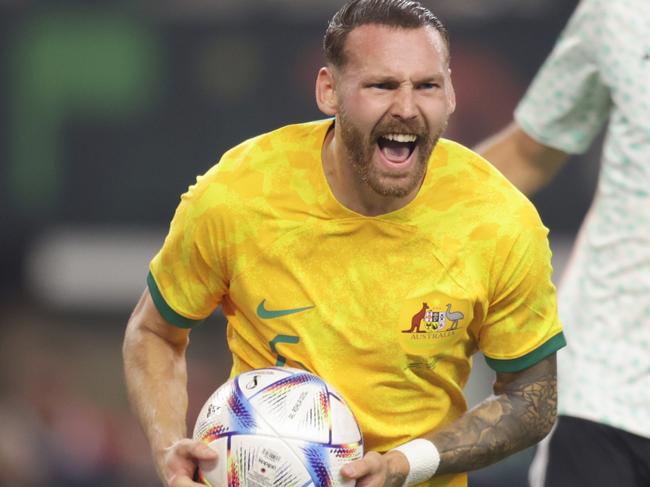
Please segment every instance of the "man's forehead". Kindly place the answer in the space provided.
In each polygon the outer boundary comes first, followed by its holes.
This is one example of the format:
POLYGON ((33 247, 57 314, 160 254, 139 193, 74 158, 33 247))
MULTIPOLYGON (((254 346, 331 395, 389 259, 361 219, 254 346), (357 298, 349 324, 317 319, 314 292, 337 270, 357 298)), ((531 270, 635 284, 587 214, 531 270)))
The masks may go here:
POLYGON ((380 58, 398 62, 405 56, 412 52, 428 51, 430 48, 430 53, 425 53, 426 59, 421 60, 423 64, 439 61, 448 62, 447 45, 440 32, 430 25, 412 28, 396 27, 379 24, 365 24, 353 29, 348 35, 344 45, 346 64, 363 64, 380 58))
POLYGON ((447 45, 440 32, 432 26, 426 26, 410 28, 390 26, 382 24, 365 24, 351 30, 346 39, 344 46, 345 57, 349 61, 357 56, 361 58, 380 52, 384 53, 393 47, 396 51, 401 48, 403 43, 417 39, 421 45, 429 44, 438 56, 447 58, 447 45))

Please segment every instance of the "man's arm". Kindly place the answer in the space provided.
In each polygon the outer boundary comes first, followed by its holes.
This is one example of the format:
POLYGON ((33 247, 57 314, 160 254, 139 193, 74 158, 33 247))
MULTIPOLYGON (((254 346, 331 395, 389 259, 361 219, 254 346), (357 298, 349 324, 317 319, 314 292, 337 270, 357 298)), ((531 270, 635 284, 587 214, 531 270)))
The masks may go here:
MULTIPOLYGON (((426 436, 436 447, 440 455, 440 462, 436 475, 465 472, 487 466, 536 443, 549 433, 556 418, 557 395, 556 386, 556 360, 553 354, 535 365, 518 373, 498 373, 494 389, 495 394, 478 405, 450 424, 426 436)), ((396 450, 382 455, 370 451, 362 460, 349 464, 341 470, 346 477, 361 479, 363 487, 402 486, 410 468, 406 457, 396 450)))
POLYGON ((553 178, 569 157, 567 153, 540 143, 525 133, 515 121, 493 136, 478 144, 475 150, 504 174, 520 191, 529 196, 540 190, 553 178))
POLYGON ((176 327, 168 323, 157 310, 148 290, 145 290, 130 318, 126 330, 123 346, 124 369, 129 399, 149 442, 158 474, 167 486, 181 487, 202 485, 191 481, 198 460, 212 461, 216 458, 216 453, 204 444, 187 439, 186 418, 188 400, 187 395, 187 378, 185 353, 189 340, 189 330, 176 327))
POLYGON ((498 461, 538 442, 549 433, 556 419, 557 396, 556 383, 556 358, 553 354, 535 365, 518 373, 497 373, 497 378, 494 388, 495 395, 485 400, 453 423, 437 431, 428 437, 437 447, 441 456, 439 474, 468 471, 478 469, 498 461))

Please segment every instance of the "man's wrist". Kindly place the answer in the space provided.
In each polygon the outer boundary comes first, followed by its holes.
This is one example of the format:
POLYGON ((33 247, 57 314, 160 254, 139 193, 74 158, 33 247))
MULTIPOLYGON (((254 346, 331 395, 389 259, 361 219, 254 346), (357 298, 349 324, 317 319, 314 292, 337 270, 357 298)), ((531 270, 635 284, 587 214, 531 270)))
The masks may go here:
POLYGON ((170 437, 165 439, 160 439, 153 443, 151 447, 152 455, 155 462, 160 465, 163 465, 166 459, 174 445, 185 438, 170 437))
POLYGON ((390 452, 398 452, 402 454, 408 466, 408 473, 402 485, 405 486, 417 485, 433 477, 437 471, 440 463, 440 455, 435 445, 431 441, 419 438, 408 442, 395 448, 390 452))

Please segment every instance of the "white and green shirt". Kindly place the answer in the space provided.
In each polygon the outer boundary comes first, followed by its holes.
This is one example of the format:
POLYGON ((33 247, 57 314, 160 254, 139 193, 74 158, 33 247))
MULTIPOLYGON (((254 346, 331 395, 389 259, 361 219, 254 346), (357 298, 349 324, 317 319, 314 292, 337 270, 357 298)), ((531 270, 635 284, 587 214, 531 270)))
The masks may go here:
POLYGON ((650 0, 584 0, 579 5, 557 44, 517 109, 515 117, 524 130, 538 141, 571 154, 584 153, 608 120, 599 182, 595 199, 580 232, 571 260, 560 286, 560 313, 568 343, 567 349, 559 354, 560 413, 611 425, 650 438, 650 0))

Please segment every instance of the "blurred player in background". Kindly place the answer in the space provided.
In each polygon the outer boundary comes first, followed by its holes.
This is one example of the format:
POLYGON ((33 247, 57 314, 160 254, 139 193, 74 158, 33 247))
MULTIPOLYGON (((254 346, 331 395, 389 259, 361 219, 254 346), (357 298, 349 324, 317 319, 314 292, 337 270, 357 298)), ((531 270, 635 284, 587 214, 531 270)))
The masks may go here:
POLYGON ((581 229, 560 292, 560 315, 565 326, 569 346, 559 361, 560 416, 555 431, 538 451, 530 475, 533 486, 650 486, 650 3, 646 0, 583 0, 516 110, 513 124, 479 146, 478 150, 524 192, 531 195, 549 181, 571 154, 584 154, 609 118, 596 197, 581 229))
POLYGON ((158 472, 166 485, 189 486, 199 460, 219 461, 207 446, 186 438, 187 399, 185 354, 191 328, 210 315, 220 303, 228 322, 228 343, 233 356, 232 375, 255 368, 284 365, 305 368, 323 377, 342 393, 360 421, 368 454, 343 468, 342 474, 364 486, 466 486, 466 471, 489 465, 542 439, 555 421, 556 399, 555 352, 565 344, 557 314, 546 230, 531 203, 488 163, 467 148, 440 138, 455 107, 446 30, 437 18, 417 2, 404 0, 354 0, 345 5, 331 20, 323 43, 328 64, 317 75, 316 97, 319 108, 334 119, 289 126, 244 142, 231 150, 183 196, 162 249, 151 263, 147 287, 129 322, 124 343, 125 369, 130 398, 150 443, 158 472), (471 368, 471 355, 480 349, 497 373, 494 395, 468 412, 462 390, 471 368))

